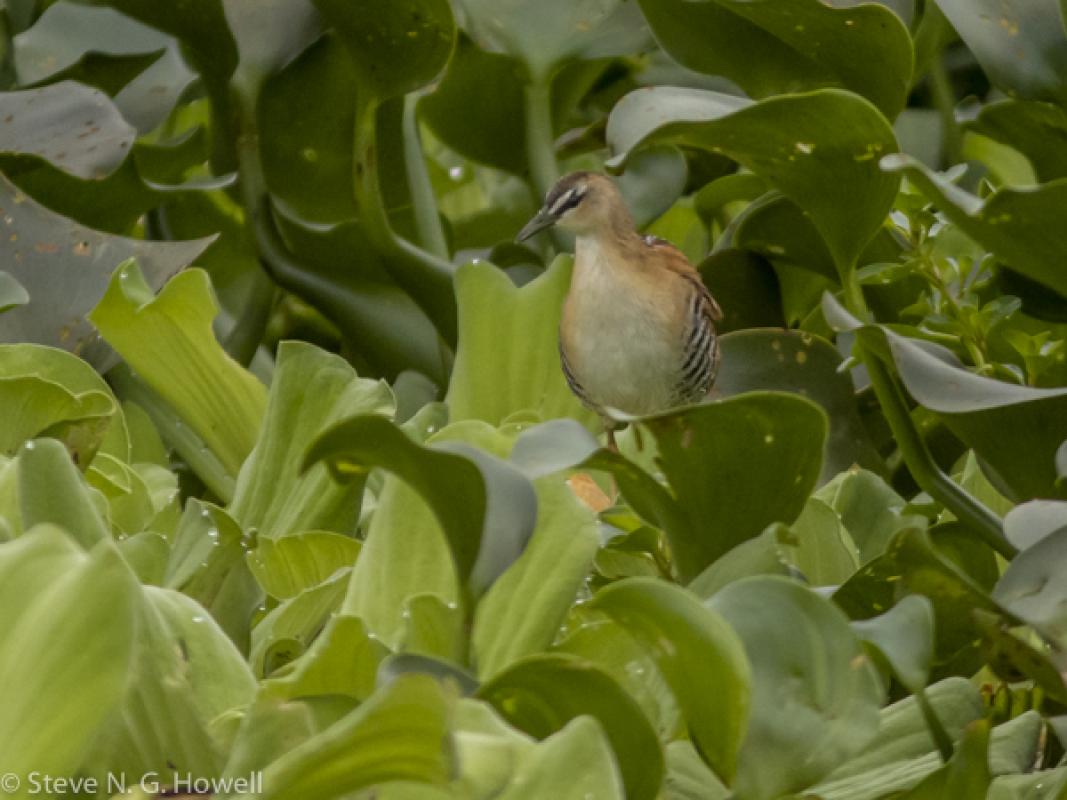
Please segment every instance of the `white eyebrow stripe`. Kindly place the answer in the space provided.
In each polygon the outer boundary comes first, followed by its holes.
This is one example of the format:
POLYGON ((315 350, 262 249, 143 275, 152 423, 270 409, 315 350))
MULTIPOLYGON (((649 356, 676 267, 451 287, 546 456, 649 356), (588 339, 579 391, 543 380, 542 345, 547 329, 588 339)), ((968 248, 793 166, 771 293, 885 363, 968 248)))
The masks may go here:
POLYGON ((581 198, 582 194, 577 188, 572 188, 559 197, 549 210, 551 214, 558 215, 571 206, 576 205, 581 198))

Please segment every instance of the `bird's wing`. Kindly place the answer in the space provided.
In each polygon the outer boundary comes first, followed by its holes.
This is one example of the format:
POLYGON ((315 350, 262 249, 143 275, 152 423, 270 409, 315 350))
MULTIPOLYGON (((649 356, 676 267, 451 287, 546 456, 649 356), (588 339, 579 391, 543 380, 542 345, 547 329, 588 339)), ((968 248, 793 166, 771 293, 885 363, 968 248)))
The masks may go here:
POLYGON ((703 282, 699 273, 680 250, 664 240, 647 235, 644 239, 644 244, 655 253, 657 262, 663 268, 678 276, 684 283, 687 299, 682 333, 683 337, 682 365, 675 391, 680 402, 687 403, 702 400, 711 390, 717 371, 719 359, 719 343, 714 324, 722 319, 722 311, 703 282))
POLYGON ((707 314, 712 322, 721 321, 723 316, 721 309, 701 279, 700 274, 690 262, 683 252, 668 241, 652 235, 647 235, 642 238, 646 246, 655 252, 659 264, 664 268, 678 275, 691 284, 693 290, 699 293, 702 297, 702 306, 701 312, 707 314))

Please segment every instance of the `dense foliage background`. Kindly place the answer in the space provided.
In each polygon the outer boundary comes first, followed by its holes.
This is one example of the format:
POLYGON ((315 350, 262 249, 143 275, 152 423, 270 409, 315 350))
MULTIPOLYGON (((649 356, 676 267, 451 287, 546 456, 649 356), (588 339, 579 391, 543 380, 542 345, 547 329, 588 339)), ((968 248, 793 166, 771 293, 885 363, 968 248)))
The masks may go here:
POLYGON ((216 796, 490 799, 1067 798, 1067 656, 1067 12, 1058 0, 106 0, 5 0, 0 103, 0 718, 0 790, 16 798, 40 793, 40 775, 74 780, 52 794, 115 795, 124 779, 137 796, 190 788, 187 780, 263 777, 261 784, 214 786, 216 796), (556 326, 571 267, 565 240, 518 246, 511 239, 558 175, 577 168, 612 170, 640 226, 688 253, 724 309, 723 364, 714 402, 635 423, 616 454, 600 447, 596 422, 567 391, 556 358, 556 326))

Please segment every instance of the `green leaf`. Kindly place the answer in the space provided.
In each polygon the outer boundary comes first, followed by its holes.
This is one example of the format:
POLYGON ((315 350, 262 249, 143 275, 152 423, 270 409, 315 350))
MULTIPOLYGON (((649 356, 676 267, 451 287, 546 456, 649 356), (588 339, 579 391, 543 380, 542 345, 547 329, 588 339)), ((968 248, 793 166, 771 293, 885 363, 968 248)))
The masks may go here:
MULTIPOLYGON (((119 704, 131 665, 137 603, 137 584, 112 545, 106 542, 86 554, 61 529, 44 524, 26 532, 19 540, 0 545, 0 601, 6 610, 0 623, 4 644, 0 651, 0 684, 3 688, 0 716, 0 749, 5 755, 6 769, 23 778, 33 771, 52 776, 75 774, 103 721, 119 704)), ((14 797, 31 797, 30 786, 24 781, 22 788, 12 793, 14 797)))
POLYGON ((311 0, 221 0, 225 17, 236 44, 238 60, 231 83, 243 96, 244 101, 250 109, 256 103, 259 91, 265 79, 276 72, 321 34, 320 21, 311 0))
POLYGON ((580 716, 590 716, 599 722, 613 750, 629 798, 656 798, 663 778, 663 759, 661 745, 639 704, 606 672, 591 663, 570 655, 546 654, 530 656, 513 663, 478 689, 478 696, 492 704, 511 724, 538 738, 544 738, 564 728, 567 723, 580 716))
POLYGON ((557 0, 543 2, 516 0, 500 3, 495 0, 460 0, 460 7, 465 13, 466 29, 484 49, 510 54, 523 62, 535 82, 546 81, 561 64, 572 59, 593 59, 628 54, 644 48, 649 38, 640 10, 636 4, 618 0, 557 0))
POLYGON ((352 534, 359 518, 363 481, 340 484, 330 478, 327 466, 321 463, 302 473, 301 462, 308 445, 325 429, 339 420, 361 414, 392 415, 394 404, 392 393, 384 382, 360 378, 346 360, 306 343, 289 341, 280 344, 264 419, 256 444, 241 467, 229 511, 244 529, 256 528, 261 539, 272 539, 312 528, 352 534))
POLYGON ((719 402, 645 419, 640 424, 654 436, 659 454, 659 466, 673 490, 684 531, 673 530, 671 525, 664 526, 678 570, 683 579, 691 579, 717 558, 741 542, 757 535, 772 522, 791 523, 800 513, 818 478, 827 428, 825 414, 811 402, 799 396, 772 392, 751 392, 719 402))
POLYGON ((370 634, 362 620, 344 614, 332 616, 322 631, 300 657, 277 670, 262 684, 265 694, 286 699, 316 696, 343 695, 361 701, 366 700, 374 691, 379 665, 389 653, 388 649, 370 634))
POLYGON ((937 5, 973 53, 993 83, 1010 94, 1026 98, 1067 101, 1067 84, 1063 77, 1067 68, 1067 38, 1064 31, 1060 5, 1056 0, 1032 0, 1023 5, 1005 5, 997 0, 936 0, 937 5))
POLYGON ((65 82, 36 89, 0 93, 0 113, 7 122, 0 130, 0 152, 39 157, 68 174, 83 179, 101 179, 112 173, 127 156, 136 132, 128 125, 108 98, 101 92, 72 81, 65 82))
POLYGON ((345 717, 273 761, 263 772, 263 800, 325 800, 388 781, 406 780, 444 785, 450 772, 448 718, 449 703, 441 687, 432 678, 422 675, 404 675, 378 691, 345 717))
POLYGON ((842 613, 830 603, 794 581, 776 577, 755 577, 729 584, 708 601, 708 606, 721 615, 740 637, 752 669, 752 709, 747 735, 741 748, 734 790, 742 797, 769 798, 810 786, 871 741, 877 731, 879 710, 885 690, 842 613))
POLYGON ((970 724, 964 732, 964 736, 952 758, 944 767, 926 778, 917 786, 902 797, 906 800, 939 800, 944 797, 985 798, 992 778, 989 767, 988 755, 990 732, 990 723, 985 719, 970 724))
POLYGON ((972 195, 906 155, 893 155, 882 160, 885 170, 903 173, 942 211, 949 220, 1015 271, 1057 292, 1062 296, 1067 296, 1067 276, 1056 266, 1067 250, 1067 235, 1058 223, 1067 204, 1067 180, 1059 179, 1038 187, 1002 188, 983 200, 972 195))
POLYGON ((748 391, 765 390, 798 393, 820 405, 826 413, 830 424, 819 482, 826 483, 830 478, 855 465, 880 469, 880 460, 859 415, 852 380, 840 370, 843 360, 836 348, 826 340, 809 333, 767 330, 746 330, 727 334, 721 338, 722 364, 715 382, 715 390, 726 398, 748 391))
POLYGON ((261 536, 255 550, 250 552, 247 557, 250 570, 267 594, 278 599, 288 599, 327 580, 341 570, 351 568, 358 556, 361 546, 360 540, 327 531, 310 531, 285 536, 275 540, 261 536))
POLYGON ((3 220, 10 233, 0 237, 0 257, 7 266, 7 271, 30 293, 29 303, 0 314, 0 341, 46 344, 75 352, 102 371, 114 365, 116 358, 106 346, 95 342, 96 333, 85 317, 104 294, 117 265, 132 257, 137 258, 150 285, 157 289, 172 275, 193 261, 210 244, 210 239, 182 242, 152 242, 115 236, 91 230, 56 214, 32 200, 5 178, 0 175, 0 205, 5 211, 3 220))
MULTIPOLYGON (((713 253, 699 263, 699 269, 704 282, 722 308, 723 320, 717 324, 717 330, 724 334, 751 328, 783 328, 787 326, 782 311, 782 303, 779 282, 770 263, 756 254, 745 250, 730 248, 713 253)), ((717 380, 721 380, 723 370, 730 362, 724 361, 717 380)))
POLYGON ((653 143, 670 143, 699 148, 726 155, 761 176, 811 215, 813 223, 825 239, 841 274, 853 267, 861 251, 881 225, 896 195, 898 180, 878 170, 878 157, 897 150, 894 134, 886 119, 868 102, 848 92, 832 89, 772 98, 758 102, 716 92, 668 87, 652 87, 632 92, 615 105, 608 120, 607 140, 618 156, 613 163, 623 164, 637 148, 653 143))
POLYGON ((545 650, 555 639, 568 609, 572 606, 585 580, 600 542, 595 515, 578 500, 559 474, 538 479, 534 484, 538 494, 537 523, 524 553, 494 584, 478 604, 471 633, 472 661, 482 679, 488 679, 520 658, 545 650))
POLYGON ((129 459, 129 440, 123 415, 108 385, 87 363, 62 350, 32 344, 0 345, 0 417, 5 421, 0 431, 0 451, 10 455, 25 441, 42 434, 62 441, 78 466, 86 468, 111 434, 113 443, 108 449, 121 460, 129 459))
POLYGON ((823 304, 827 315, 839 329, 859 330, 881 349, 887 349, 905 387, 919 404, 936 413, 955 434, 977 454, 984 472, 997 490, 1013 500, 1061 496, 1064 490, 1058 486, 1055 459, 1057 448, 1067 437, 1067 390, 1033 388, 987 378, 968 371, 954 354, 939 345, 904 337, 881 325, 860 326, 828 295, 823 304))
POLYGON ((532 411, 542 419, 571 417, 591 426, 595 418, 569 390, 559 364, 558 347, 558 330, 563 298, 569 286, 571 259, 561 257, 541 276, 520 289, 514 286, 506 274, 486 262, 461 267, 456 276, 456 289, 459 312, 459 345, 446 399, 453 420, 478 419, 497 425, 517 412, 532 411))
POLYGON ((102 89, 113 97, 113 102, 125 119, 143 134, 155 129, 172 111, 182 91, 195 77, 182 58, 175 39, 111 9, 88 6, 61 0, 48 6, 30 29, 22 32, 14 39, 14 64, 21 86, 70 78, 102 89))
POLYGON ((347 568, 336 573, 323 582, 302 591, 293 597, 283 601, 266 614, 252 629, 249 662, 256 675, 269 676, 277 669, 305 651, 311 641, 322 629, 330 617, 336 613, 341 606, 350 577, 351 569, 347 568))
POLYGON ((1004 100, 983 106, 976 120, 968 124, 968 128, 1015 148, 1027 157, 1042 182, 1067 177, 1067 159, 1063 146, 1067 141, 1067 111, 1051 103, 1023 100, 1004 100))
POLYGON ((835 511, 818 498, 810 498, 799 516, 790 526, 782 548, 787 558, 812 585, 818 586, 841 585, 859 568, 859 556, 856 546, 835 511))
POLYGON ((477 425, 447 429, 458 433, 455 443, 449 443, 444 431, 435 438, 439 446, 422 447, 411 440, 397 427, 383 418, 364 415, 336 424, 325 431, 312 443, 303 463, 307 466, 326 460, 338 475, 360 475, 372 467, 385 468, 416 490, 430 506, 448 541, 459 577, 469 582, 476 595, 482 593, 520 554, 534 526, 536 515, 536 496, 530 483, 514 468, 481 451, 462 444, 464 431, 484 436, 485 426, 477 425))
POLYGON ((73 464, 67 451, 59 441, 51 439, 39 439, 25 443, 18 457, 18 497, 21 526, 25 531, 40 523, 49 523, 63 528, 84 547, 89 548, 103 540, 111 538, 109 528, 93 496, 95 492, 89 487, 73 464))
POLYGON ((103 785, 108 775, 123 776, 130 785, 155 772, 163 785, 174 771, 206 777, 218 776, 225 759, 226 746, 225 731, 216 727, 222 715, 241 709, 252 701, 257 686, 244 658, 201 606, 179 592, 145 586, 139 617, 135 664, 117 713, 103 727, 86 762, 103 785))
POLYGON ((842 522, 859 548, 861 563, 865 563, 884 553, 889 543, 898 532, 906 528, 926 529, 929 523, 924 516, 907 512, 907 502, 877 475, 864 469, 850 469, 822 487, 815 496, 827 502, 841 518, 842 522))
POLYGON ((0 313, 22 305, 26 305, 30 300, 29 293, 15 277, 6 271, 0 271, 0 313))
POLYGON ((894 674, 908 690, 914 693, 921 691, 927 685, 934 653, 934 614, 933 607, 928 599, 920 595, 912 595, 904 598, 885 614, 871 619, 853 622, 851 627, 863 641, 876 648, 890 665, 894 674))
POLYGON ((827 87, 841 87, 868 98, 891 120, 904 107, 910 83, 913 56, 910 35, 900 18, 888 9, 871 3, 841 8, 814 0, 802 0, 784 4, 746 2, 742 0, 640 0, 640 5, 660 45, 678 62, 693 70, 729 78, 753 97, 827 87), (751 59, 753 53, 761 54, 758 60, 751 59))
POLYGON ((654 579, 634 578, 614 583, 597 593, 589 607, 606 614, 623 626, 642 643, 665 676, 685 717, 691 737, 707 763, 722 781, 731 783, 734 777, 739 749, 749 723, 750 670, 740 640, 718 613, 703 606, 694 596, 683 589, 654 579), (708 686, 717 687, 713 694, 704 689, 708 686))
POLYGON ((993 598, 1014 614, 1054 641, 1067 642, 1067 589, 1062 578, 1067 572, 1067 530, 1059 530, 1045 537, 1022 552, 1010 563, 994 589, 993 598))
POLYGON ((153 0, 93 0, 93 4, 110 6, 146 24, 182 40, 196 69, 204 74, 209 83, 216 87, 227 83, 237 64, 236 45, 224 12, 222 0, 193 0, 181 6, 157 3, 153 0))
POLYGON ((352 57, 358 76, 359 91, 371 93, 379 101, 413 92, 431 82, 444 68, 452 52, 455 36, 455 25, 448 0, 365 0, 357 7, 343 0, 313 0, 326 22, 334 26, 352 57))
MULTIPOLYGON (((254 446, 266 407, 266 389, 257 379, 228 356, 215 339, 211 326, 218 309, 206 273, 198 269, 188 270, 172 278, 156 297, 150 288, 136 262, 127 262, 116 271, 104 296, 88 317, 143 381, 162 397, 218 458, 229 476, 236 478, 242 464, 254 446)), ((226 486, 211 487, 226 500, 233 490, 226 486)))

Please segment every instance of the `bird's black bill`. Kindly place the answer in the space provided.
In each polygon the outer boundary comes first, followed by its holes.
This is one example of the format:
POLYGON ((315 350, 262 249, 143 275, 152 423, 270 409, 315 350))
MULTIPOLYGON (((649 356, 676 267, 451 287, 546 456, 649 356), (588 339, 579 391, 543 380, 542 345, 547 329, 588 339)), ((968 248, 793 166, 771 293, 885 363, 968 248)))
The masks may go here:
POLYGON ((516 237, 516 241, 523 241, 544 230, 550 227, 556 223, 558 218, 550 212, 546 208, 542 208, 520 231, 516 237))

